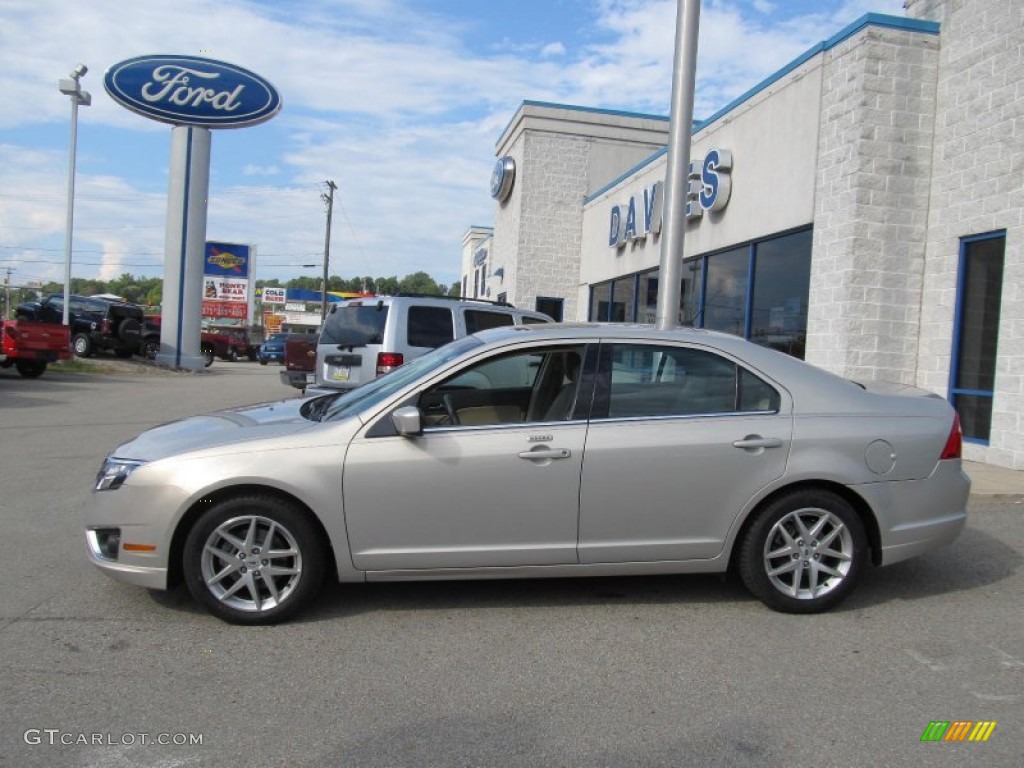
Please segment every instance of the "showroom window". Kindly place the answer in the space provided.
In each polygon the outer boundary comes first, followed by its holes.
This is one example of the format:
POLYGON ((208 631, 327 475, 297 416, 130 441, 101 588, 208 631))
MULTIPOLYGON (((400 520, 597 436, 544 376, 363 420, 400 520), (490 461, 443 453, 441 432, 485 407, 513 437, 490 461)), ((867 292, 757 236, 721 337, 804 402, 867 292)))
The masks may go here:
MULTIPOLYGON (((812 236, 810 228, 687 260, 683 266, 680 301, 679 324, 725 331, 803 359, 805 350, 812 236)), ((624 321, 654 324, 656 318, 659 270, 656 269, 592 286, 589 319, 593 321, 624 321)))
POLYGON ((951 374, 950 399, 960 415, 964 438, 971 442, 988 444, 991 429, 998 336, 1001 308, 1005 243, 1005 231, 963 238, 960 247, 951 374))

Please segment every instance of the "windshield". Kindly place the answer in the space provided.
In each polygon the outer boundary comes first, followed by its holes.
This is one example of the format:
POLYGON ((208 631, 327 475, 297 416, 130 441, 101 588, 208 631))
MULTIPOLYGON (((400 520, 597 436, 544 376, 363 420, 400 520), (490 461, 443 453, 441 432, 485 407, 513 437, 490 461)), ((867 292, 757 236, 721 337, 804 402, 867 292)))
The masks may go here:
POLYGON ((479 339, 472 337, 464 337, 436 349, 398 368, 393 371, 334 398, 325 398, 324 404, 311 413, 314 419, 319 413, 321 421, 337 420, 348 417, 356 412, 373 406, 389 397, 431 370, 444 365, 468 351, 483 344, 479 339))
POLYGON ((323 344, 332 344, 351 347, 382 343, 385 326, 388 314, 388 307, 379 302, 367 305, 357 305, 339 306, 332 310, 328 316, 319 341, 323 344))

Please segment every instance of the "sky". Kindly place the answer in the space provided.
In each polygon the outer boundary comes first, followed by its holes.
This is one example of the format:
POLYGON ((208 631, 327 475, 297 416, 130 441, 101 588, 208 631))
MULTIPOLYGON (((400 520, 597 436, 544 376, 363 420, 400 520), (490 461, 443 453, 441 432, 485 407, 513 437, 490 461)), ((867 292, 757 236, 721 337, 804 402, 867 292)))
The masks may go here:
MULTIPOLYGON (((269 80, 280 93, 284 107, 272 120, 256 126, 212 131, 207 239, 257 245, 256 279, 321 275, 326 225, 325 180, 337 184, 330 245, 330 272, 344 277, 405 275, 423 270, 445 285, 459 280, 462 236, 471 225, 492 225, 495 204, 488 193, 497 140, 523 101, 530 100, 669 116, 676 0, 121 0, 0 0, 0 279, 9 273, 12 286, 63 279, 71 102, 56 86, 79 61, 89 67, 81 86, 92 95, 92 105, 79 108, 72 276, 108 280, 123 274, 162 276, 171 127, 130 112, 112 100, 103 87, 104 70, 126 59, 151 53, 203 56, 239 65, 269 80)), ((702 0, 694 117, 709 116, 812 47, 868 12, 903 16, 902 0, 702 0)))

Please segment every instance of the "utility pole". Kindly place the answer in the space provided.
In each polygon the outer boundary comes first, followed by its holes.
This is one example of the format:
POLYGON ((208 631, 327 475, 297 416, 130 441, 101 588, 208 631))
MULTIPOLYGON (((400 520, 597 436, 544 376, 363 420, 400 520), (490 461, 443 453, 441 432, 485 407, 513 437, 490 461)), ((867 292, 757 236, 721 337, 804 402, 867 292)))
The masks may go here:
POLYGON ((327 298, 327 292, 329 269, 329 255, 331 232, 334 192, 337 188, 335 183, 331 179, 324 182, 327 186, 327 192, 321 195, 322 200, 326 203, 327 207, 326 233, 325 238, 323 272, 322 295, 321 330, 325 324, 326 319, 328 299, 327 298))
POLYGON ((1 319, 9 319, 10 311, 10 280, 12 268, 9 265, 6 269, 6 272, 4 280, 4 294, 5 298, 4 307, 4 312, 1 319))

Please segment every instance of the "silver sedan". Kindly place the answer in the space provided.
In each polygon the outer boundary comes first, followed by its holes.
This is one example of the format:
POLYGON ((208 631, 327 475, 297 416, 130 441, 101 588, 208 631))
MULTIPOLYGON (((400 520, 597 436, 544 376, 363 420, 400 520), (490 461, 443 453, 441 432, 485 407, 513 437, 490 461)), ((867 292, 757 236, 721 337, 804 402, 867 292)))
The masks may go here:
POLYGON ((752 594, 775 610, 809 614, 832 607, 849 594, 866 568, 908 559, 952 541, 965 526, 969 481, 961 468, 961 435, 956 413, 945 399, 909 386, 849 381, 737 337, 699 330, 603 325, 532 325, 497 329, 460 339, 348 393, 290 400, 197 416, 150 430, 114 450, 103 464, 84 515, 88 558, 112 577, 149 588, 166 589, 183 579, 196 599, 223 620, 248 624, 277 623, 307 606, 328 573, 345 582, 396 580, 593 576, 737 571, 752 594))

